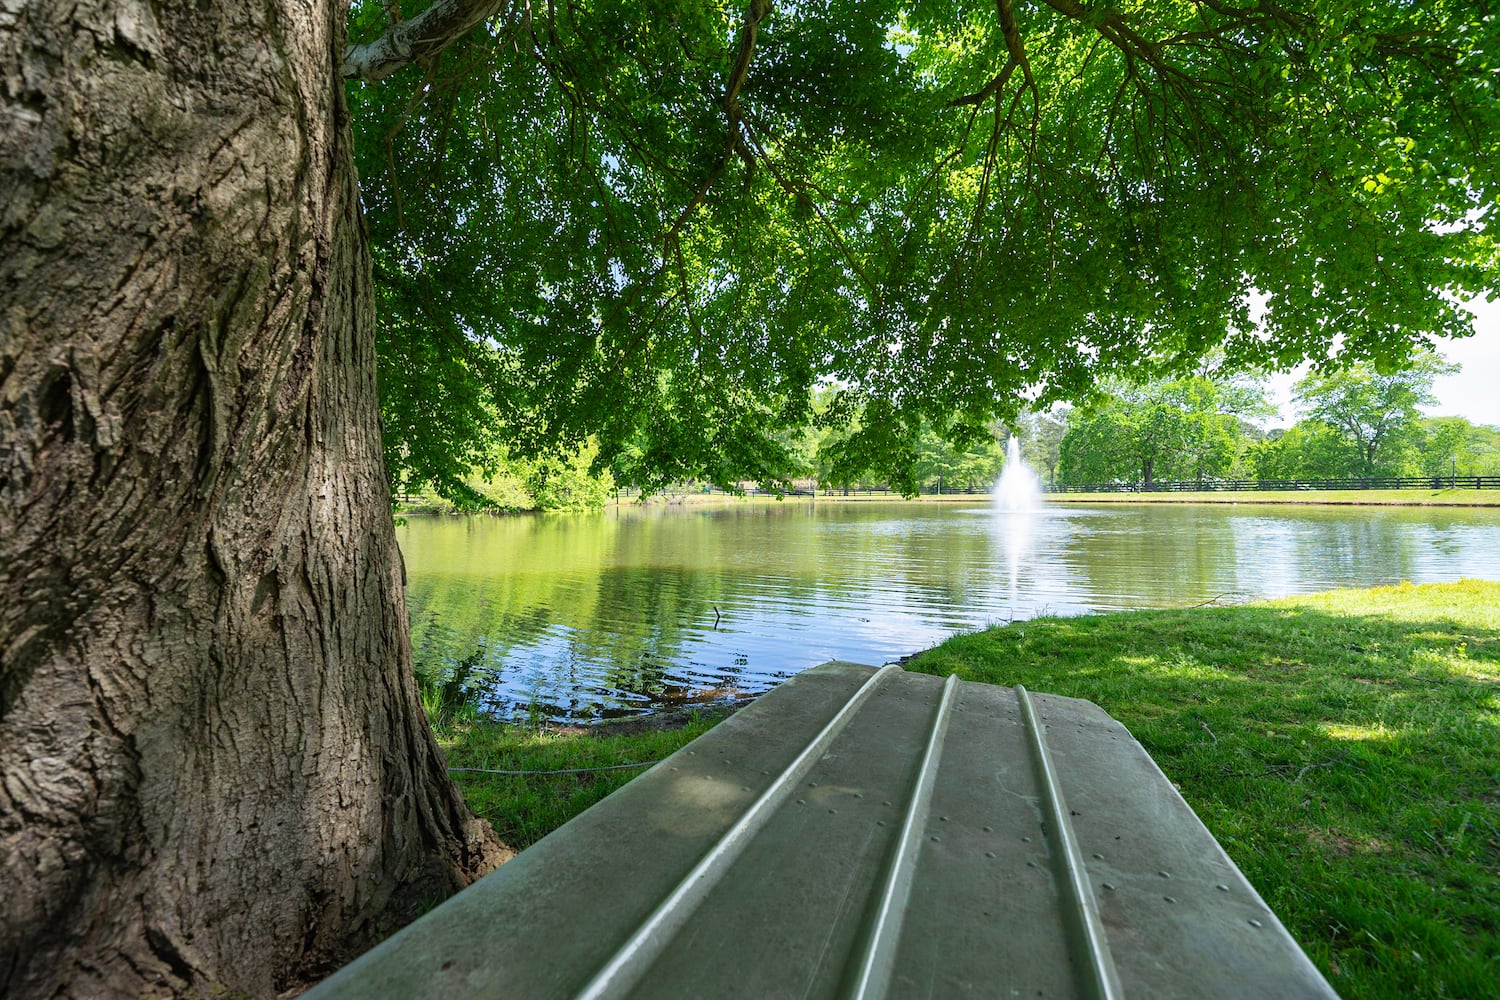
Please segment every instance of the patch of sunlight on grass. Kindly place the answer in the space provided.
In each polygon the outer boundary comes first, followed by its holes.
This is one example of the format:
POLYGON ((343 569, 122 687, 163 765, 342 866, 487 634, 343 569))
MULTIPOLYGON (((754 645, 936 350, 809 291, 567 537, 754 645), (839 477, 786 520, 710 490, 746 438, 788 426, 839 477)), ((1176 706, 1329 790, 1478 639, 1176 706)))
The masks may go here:
POLYGON ((1472 660, 1465 660, 1458 663, 1450 663, 1452 672, 1490 684, 1500 684, 1500 671, 1486 663, 1476 663, 1472 660))
POLYGON ((1227 668, 1192 660, 1175 660, 1169 663, 1160 663, 1154 669, 1161 675, 1183 680, 1208 681, 1220 682, 1224 680, 1227 668))
POLYGON ((1381 855, 1391 853, 1393 849, 1391 844, 1377 837, 1352 835, 1336 829, 1324 829, 1312 828, 1304 831, 1308 840, 1331 853, 1341 857, 1347 857, 1354 854, 1369 855, 1381 855))
POLYGON ((1410 653, 1409 662, 1414 667, 1442 670, 1463 670, 1462 658, 1456 655, 1454 650, 1444 649, 1416 648, 1410 653))
POLYGON ((1381 723, 1370 726, 1364 726, 1328 723, 1320 723, 1318 728, 1330 738, 1347 741, 1389 741, 1395 738, 1398 734, 1381 723))

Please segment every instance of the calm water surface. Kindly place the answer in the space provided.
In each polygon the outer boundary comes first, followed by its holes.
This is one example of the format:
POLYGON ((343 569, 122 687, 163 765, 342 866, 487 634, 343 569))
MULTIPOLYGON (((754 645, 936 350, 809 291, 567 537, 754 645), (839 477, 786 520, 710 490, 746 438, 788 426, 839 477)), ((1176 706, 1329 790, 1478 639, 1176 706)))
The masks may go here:
POLYGON ((833 658, 880 664, 933 645, 957 631, 1036 616, 1233 601, 1399 581, 1432 582, 1471 577, 1500 579, 1500 509, 1129 505, 1054 507, 1031 513, 998 513, 980 504, 788 503, 681 508, 617 507, 595 514, 410 519, 398 532, 408 571, 408 596, 417 664, 433 669, 477 659, 487 676, 481 706, 495 715, 587 719, 639 714, 767 690, 788 675, 833 658))

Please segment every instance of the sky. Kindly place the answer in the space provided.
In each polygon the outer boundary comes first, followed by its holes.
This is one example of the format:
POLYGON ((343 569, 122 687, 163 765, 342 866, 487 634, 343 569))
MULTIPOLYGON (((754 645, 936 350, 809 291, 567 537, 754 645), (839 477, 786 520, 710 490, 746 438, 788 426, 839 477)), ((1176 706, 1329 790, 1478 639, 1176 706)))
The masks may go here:
MULTIPOLYGON (((1476 316, 1474 337, 1439 342, 1439 353, 1446 359, 1462 366, 1458 374, 1437 379, 1433 390, 1440 403, 1423 409, 1427 416, 1462 416, 1477 424, 1500 425, 1500 300, 1488 303, 1481 299, 1473 299, 1466 305, 1476 316)), ((1282 421, 1269 421, 1274 426, 1295 422, 1295 413, 1291 404, 1291 385, 1303 374, 1298 372, 1273 376, 1268 386, 1272 399, 1281 407, 1282 421)))
POLYGON ((1431 416, 1464 416, 1474 423, 1500 425, 1500 357, 1500 300, 1487 303, 1478 298, 1467 304, 1476 317, 1474 337, 1459 341, 1447 341, 1440 345, 1440 353, 1448 360, 1462 364, 1462 371, 1456 375, 1440 378, 1433 385, 1440 404, 1427 410, 1431 416))

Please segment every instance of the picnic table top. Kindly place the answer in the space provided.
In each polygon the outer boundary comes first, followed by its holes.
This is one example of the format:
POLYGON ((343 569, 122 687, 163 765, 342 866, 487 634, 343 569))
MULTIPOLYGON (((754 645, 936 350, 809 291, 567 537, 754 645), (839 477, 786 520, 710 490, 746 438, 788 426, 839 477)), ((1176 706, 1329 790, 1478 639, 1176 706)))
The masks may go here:
POLYGON ((833 997, 1334 997, 1334 992, 1147 754, 1122 725, 1088 701, 834 661, 797 675, 317 986, 308 997, 833 997))

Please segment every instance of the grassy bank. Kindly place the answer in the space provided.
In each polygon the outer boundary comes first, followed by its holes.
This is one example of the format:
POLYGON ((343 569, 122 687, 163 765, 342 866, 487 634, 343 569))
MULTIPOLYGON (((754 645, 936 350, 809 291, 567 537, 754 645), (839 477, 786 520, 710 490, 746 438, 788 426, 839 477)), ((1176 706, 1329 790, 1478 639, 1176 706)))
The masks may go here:
MULTIPOLYGON (((1342 995, 1349 998, 1490 997, 1500 979, 1500 583, 1467 583, 1345 591, 1252 605, 1034 620, 953 639, 913 660, 909 668, 1091 699, 1132 730, 1342 995)), ((680 728, 628 733, 553 732, 473 722, 447 726, 440 734, 453 766, 524 770, 597 767, 659 759, 708 729, 720 716, 699 715, 680 728)), ((516 848, 524 847, 641 772, 634 769, 571 775, 458 775, 471 803, 516 848)))
POLYGON ((1085 698, 1099 704, 1131 729, 1341 994, 1349 998, 1494 997, 1500 978, 1500 583, 1467 583, 1345 591, 1246 606, 1035 620, 955 638, 913 660, 909 668, 1085 698))
POLYGON ((1165 492, 1155 493, 1068 493, 1048 494, 1046 499, 1049 504, 1144 503, 1291 504, 1428 506, 1473 506, 1500 507, 1500 490, 1448 489, 1393 489, 1389 490, 1329 490, 1165 492))

